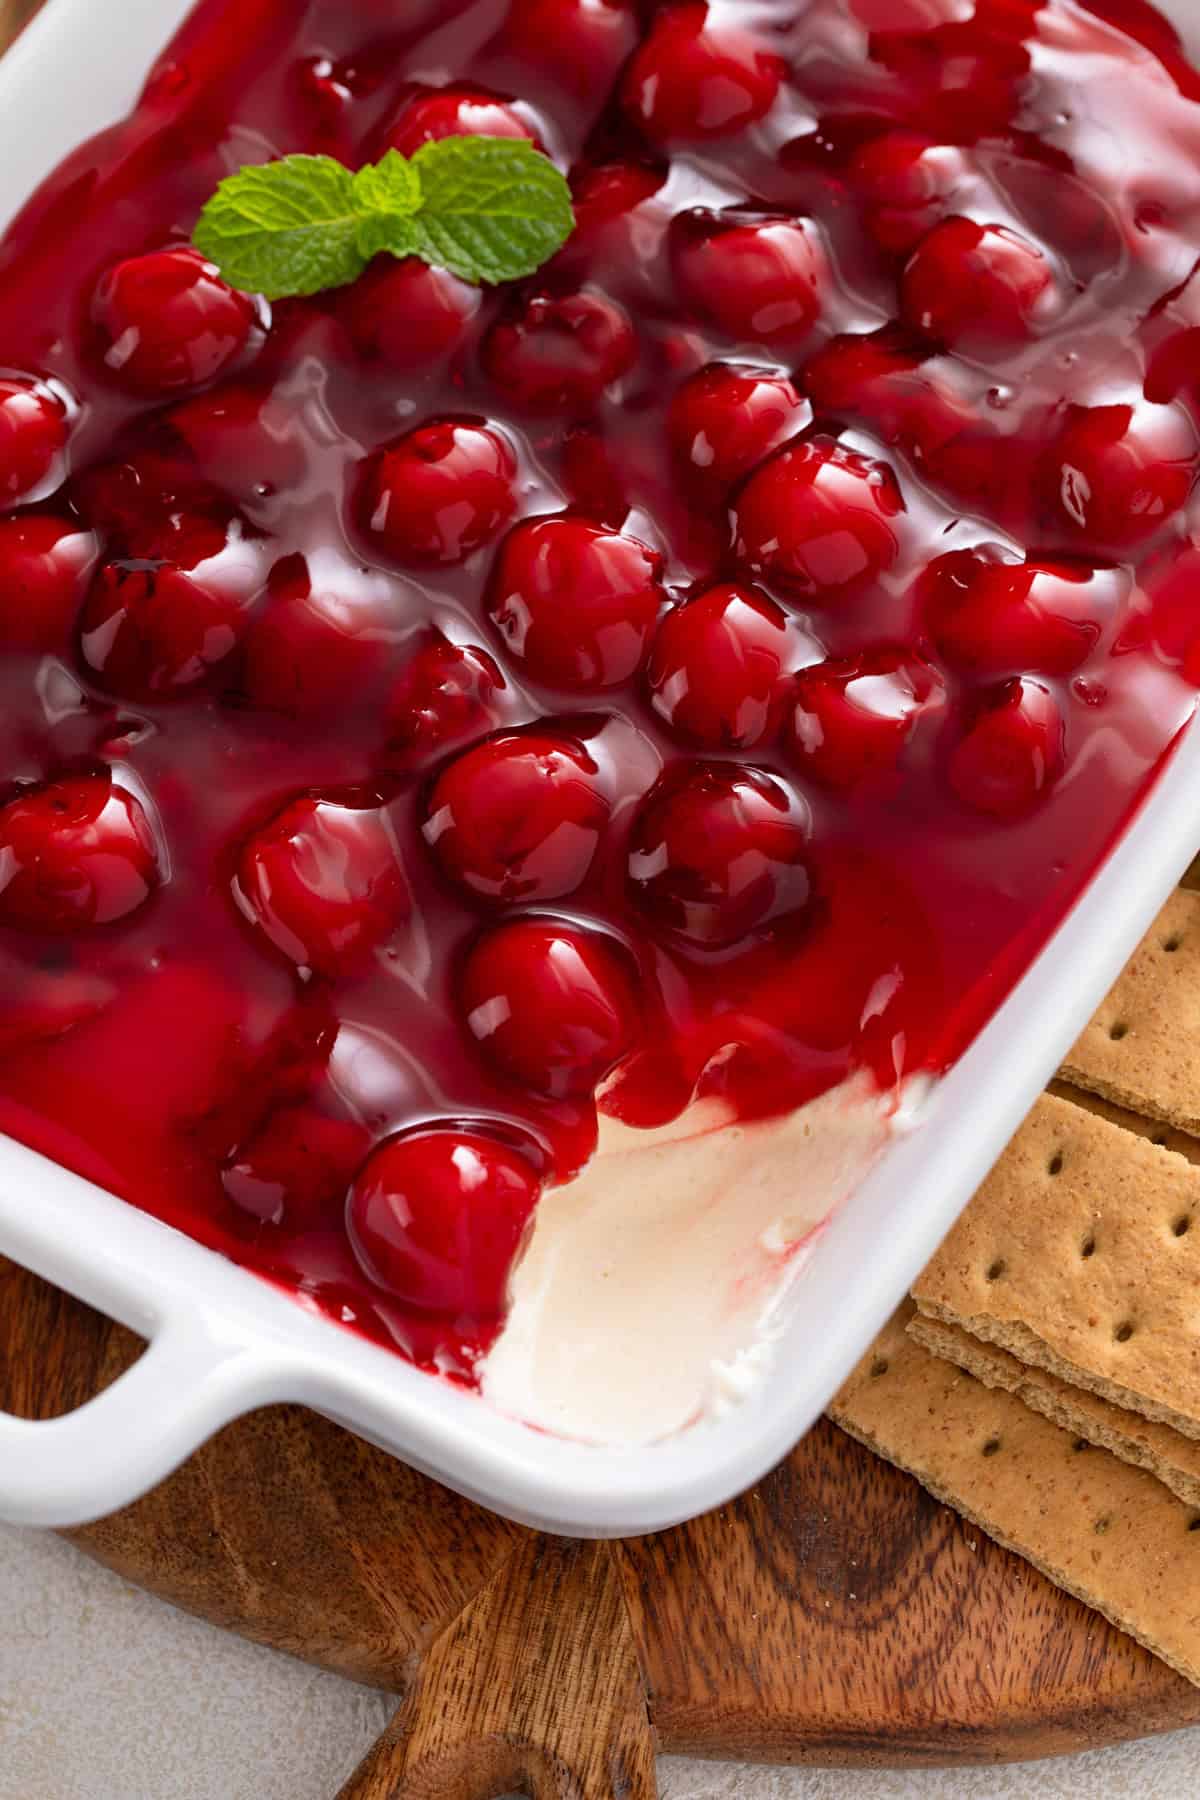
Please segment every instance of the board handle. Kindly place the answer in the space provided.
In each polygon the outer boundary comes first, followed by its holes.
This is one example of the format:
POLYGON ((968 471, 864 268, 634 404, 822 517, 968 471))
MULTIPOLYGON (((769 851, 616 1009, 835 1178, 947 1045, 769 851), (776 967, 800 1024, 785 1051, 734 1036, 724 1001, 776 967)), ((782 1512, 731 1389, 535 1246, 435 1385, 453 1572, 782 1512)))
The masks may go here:
POLYGON ((494 1800, 517 1791, 539 1800, 656 1800, 655 1744, 614 1547, 531 1535, 523 1541, 478 1596, 432 1645, 411 1690, 388 1730, 341 1791, 338 1800, 494 1800))

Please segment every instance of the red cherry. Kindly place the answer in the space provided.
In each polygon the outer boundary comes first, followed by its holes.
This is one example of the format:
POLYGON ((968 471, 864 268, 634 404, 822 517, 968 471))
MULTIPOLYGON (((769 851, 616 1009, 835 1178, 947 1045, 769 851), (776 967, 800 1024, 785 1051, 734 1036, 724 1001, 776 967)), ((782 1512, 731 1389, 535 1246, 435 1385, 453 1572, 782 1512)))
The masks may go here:
POLYGON ((1089 545, 1123 550, 1153 535, 1188 499, 1199 471, 1197 432, 1181 408, 1140 403, 1067 408, 1061 430, 1038 464, 1037 483, 1047 522, 1070 538, 1081 538, 1089 545))
POLYGON ((1037 536, 1032 520, 1035 469, 1044 440, 1043 419, 1035 408, 1015 420, 1015 429, 1001 432, 990 415, 941 378, 929 381, 923 398, 914 404, 899 442, 934 491, 947 495, 958 509, 978 512, 1002 522, 1019 537, 1037 536))
POLYGON ((112 559, 99 567, 78 623, 81 658, 92 674, 112 691, 143 699, 189 688, 210 674, 213 666, 229 656, 237 643, 233 609, 223 596, 213 594, 171 564, 112 559), (203 655, 209 645, 216 651, 211 664, 203 655))
POLYGON ((571 170, 570 179, 577 232, 596 230, 623 218, 661 190, 666 180, 666 171, 658 163, 626 161, 598 162, 585 161, 571 170))
POLYGON ((896 521, 905 508, 890 466, 852 451, 827 436, 813 436, 779 450, 752 475, 738 495, 733 510, 735 555, 748 570, 794 592, 812 595, 843 590, 875 579, 893 564, 900 550, 896 521))
MULTIPOLYGON (((362 1089, 349 1096, 342 1083, 353 1078, 347 1067, 362 1036, 339 1020, 334 998, 326 984, 311 981, 297 990, 287 973, 274 971, 252 984, 230 966, 237 958, 226 959, 232 997, 243 1012, 245 1022, 231 1034, 231 1048, 213 1104, 196 1118, 196 1136, 210 1154, 224 1165, 237 1160, 237 1147, 247 1150, 260 1136, 265 1159, 276 1136, 276 1123, 281 1114, 291 1116, 299 1127, 307 1114, 314 1134, 324 1124, 343 1123, 347 1106, 358 1115, 362 1089), (263 1004, 269 996, 279 996, 280 1004, 263 1004)), ((342 1182, 339 1200, 343 1202, 348 1183, 371 1140, 364 1126, 356 1125, 361 1137, 342 1182)), ((341 1204, 325 1226, 340 1224, 341 1204)))
POLYGON ((612 264, 634 253, 638 223, 632 216, 664 186, 666 175, 662 168, 632 161, 597 163, 585 162, 570 171, 575 229, 552 263, 555 271, 578 271, 602 255, 612 264))
POLYGON ((1155 347, 1148 360, 1144 384, 1145 399, 1154 403, 1165 404, 1181 398, 1195 408, 1200 397, 1200 325, 1192 325, 1176 331, 1167 336, 1155 347))
POLYGON ((872 138, 856 150, 847 166, 847 183, 865 209, 864 221, 874 241, 888 253, 905 255, 943 218, 966 176, 962 152, 950 146, 938 145, 922 134, 899 129, 872 138))
POLYGON ((452 86, 425 91, 408 100, 385 133, 381 150, 392 149, 411 157, 424 143, 460 136, 486 136, 539 142, 536 132, 509 103, 483 90, 464 86, 452 86))
POLYGON ((774 105, 785 70, 781 59, 769 53, 753 33, 709 22, 709 7, 700 0, 687 0, 658 12, 650 31, 630 63, 622 85, 622 103, 629 118, 655 143, 713 139, 740 132, 763 117, 774 105))
POLYGON ((397 261, 390 256, 377 259, 365 275, 341 292, 341 314, 359 354, 399 372, 419 371, 458 348, 481 305, 480 290, 414 257, 397 261))
POLYGON ((623 523, 630 509, 627 494, 627 470, 619 461, 612 441, 594 424, 578 424, 568 430, 563 439, 561 453, 560 484, 573 509, 593 519, 618 528, 623 523))
POLYGON ((950 783, 958 797, 972 809, 1007 821, 1028 814, 1046 795, 1064 763, 1064 721, 1052 691, 1043 681, 1021 676, 987 692, 972 724, 953 751, 949 766, 950 783))
POLYGON ((78 620, 81 657, 95 680, 113 693, 135 700, 167 699, 200 687, 231 657, 245 628, 248 599, 258 585, 257 546, 235 542, 227 555, 204 559, 194 572, 166 559, 116 559, 105 561, 97 572, 78 620))
POLYGON ((303 795, 287 805, 245 843, 238 861, 233 893, 241 910, 292 963, 327 976, 352 970, 397 929, 409 913, 409 897, 393 828, 385 810, 373 805, 350 805, 303 795))
POLYGON ((1174 400, 1184 400, 1195 418, 1200 397, 1200 265, 1195 265, 1182 282, 1159 299, 1150 310, 1137 334, 1144 348, 1146 359, 1144 394, 1148 401, 1165 405, 1174 400))
POLYGON ((475 895, 502 901, 548 901, 574 892, 586 877, 607 826, 611 810, 597 763, 582 740, 546 731, 525 730, 500 734, 477 745, 444 768, 429 793, 422 835, 445 874, 475 895))
POLYGON ((671 252, 676 284, 684 304, 736 341, 792 346, 807 337, 819 318, 829 278, 828 260, 816 226, 805 219, 783 219, 744 223, 729 222, 724 216, 699 210, 678 215, 672 227, 671 252))
MULTIPOLYGON (((87 523, 106 538, 109 554, 121 554, 149 560, 168 559, 190 568, 226 549, 235 512, 227 496, 178 456, 168 457, 151 450, 136 452, 125 460, 98 464, 85 471, 72 482, 72 501, 87 523)), ((170 416, 172 428, 179 409, 172 409, 170 416)))
POLYGON ((1159 659, 1178 670, 1184 680, 1200 688, 1200 616, 1194 600, 1200 589, 1200 545, 1193 536, 1168 540, 1161 552, 1155 551, 1138 570, 1138 587, 1147 604, 1129 609, 1112 652, 1113 656, 1144 651, 1149 644, 1159 659))
POLYGON ((701 499, 717 500, 773 450, 811 421, 811 412, 786 375, 718 361, 703 368, 687 379, 673 396, 668 416, 668 429, 676 466, 692 491, 701 499))
POLYGON ((125 918, 144 903, 163 878, 155 832, 139 800, 105 771, 53 780, 26 790, 0 808, 0 924, 32 932, 64 933, 125 918))
POLYGON ((490 1320, 503 1314, 508 1274, 539 1196, 540 1180, 530 1158, 495 1136, 447 1125, 410 1132, 388 1139, 371 1154, 354 1180, 347 1205, 347 1226, 354 1251, 370 1279, 416 1309, 450 1316, 490 1320))
POLYGON ((479 646, 453 644, 439 632, 431 632, 402 668, 389 698, 387 716, 389 762, 403 767, 441 753, 490 729, 496 722, 497 699, 506 689, 505 678, 492 656, 479 646))
POLYGON ((1028 484, 1027 448, 1014 437, 1005 438, 971 400, 963 366, 952 364, 893 326, 869 334, 836 336, 815 353, 804 368, 803 381, 818 417, 835 421, 860 420, 886 444, 901 447, 931 483, 962 502, 974 502, 1004 517, 1017 514, 1014 499, 1028 484))
POLYGON ((55 485, 56 466, 67 443, 68 425, 65 405, 53 392, 30 379, 0 378, 0 504, 7 505, 38 496, 35 491, 55 485))
POLYGON ((903 648, 881 648, 812 665, 797 676, 787 723, 786 744, 798 768, 829 787, 846 790, 889 774, 924 716, 941 711, 945 700, 944 684, 936 671, 921 658, 903 648))
POLYGON ((174 404, 164 418, 190 453, 201 480, 196 480, 189 469, 175 466, 167 480, 190 487, 189 504, 194 510, 201 505, 205 484, 220 484, 210 488, 210 510, 219 510, 224 495, 235 495, 245 503, 261 502, 265 488, 279 493, 304 481, 309 459, 287 399, 280 391, 232 378, 174 404))
POLYGON ((931 26, 924 10, 909 29, 888 27, 896 17, 893 4, 876 20, 868 42, 871 61, 890 71, 899 83, 895 103, 905 118, 943 142, 974 143, 983 137, 1003 135, 1019 108, 1031 65, 1030 51, 1023 39, 1035 35, 1033 23, 1039 0, 989 0, 987 7, 977 7, 970 18, 948 18, 931 26))
POLYGON ((230 530, 230 536, 210 519, 175 516, 160 546, 164 554, 110 559, 99 567, 79 619, 79 649, 88 669, 104 687, 134 700, 164 700, 199 686, 232 655, 246 627, 246 612, 263 580, 263 546, 230 530))
POLYGON ((782 706, 782 686, 789 659, 790 632, 786 614, 771 599, 751 587, 721 584, 668 611, 656 634, 646 675, 653 707, 681 737, 707 747, 746 748, 762 742, 777 725, 782 706))
POLYGON ((164 514, 156 509, 135 524, 121 546, 127 554, 138 561, 167 562, 192 572, 204 565, 219 564, 214 568, 206 568, 205 575, 219 585, 245 595, 258 585, 264 557, 260 540, 244 537, 241 523, 224 507, 215 515, 177 510, 164 514))
POLYGON ((298 717, 329 715, 358 703, 380 681, 407 619, 405 590, 381 571, 359 568, 334 551, 323 551, 306 558, 297 553, 280 560, 269 573, 267 605, 248 630, 242 649, 238 687, 250 705, 298 717))
POLYGON ((904 269, 900 284, 901 315, 910 327, 953 349, 985 352, 1021 344, 1050 321, 1058 310, 1059 294, 1052 265, 1043 251, 1011 228, 995 224, 980 225, 967 218, 954 217, 936 226, 917 246, 904 269))
MULTIPOLYGON (((886 443, 900 442, 929 389, 929 378, 920 367, 931 352, 916 347, 892 326, 867 334, 836 335, 814 353, 803 368, 803 385, 817 414, 836 420, 861 419, 886 443)), ((954 415, 951 429, 960 430, 966 416, 954 415)))
POLYGON ((810 829, 807 807, 798 796, 767 771, 726 763, 685 762, 668 769, 649 792, 638 813, 631 836, 628 865, 630 888, 634 900, 658 926, 701 948, 729 947, 760 927, 805 905, 811 889, 807 865, 810 829))
POLYGON ((1003 432, 989 409, 978 407, 966 365, 935 354, 932 345, 916 346, 908 333, 889 327, 864 336, 848 335, 833 338, 808 361, 802 377, 819 420, 862 422, 885 443, 902 449, 930 485, 959 504, 1027 529, 1035 440, 1029 429, 1003 432))
POLYGON ((244 350, 256 317, 254 302, 222 280, 215 266, 189 247, 178 246, 119 262, 101 279, 93 298, 92 317, 101 337, 105 367, 120 385, 141 395, 165 394, 212 380, 244 350))
POLYGON ((487 613, 513 660, 535 681, 573 691, 600 689, 626 681, 641 667, 659 611, 665 603, 660 555, 637 540, 576 517, 556 516, 528 519, 509 533, 496 560, 486 598, 487 613))
POLYGON ((327 1116, 304 1104, 277 1106, 264 1121, 229 1157, 221 1173, 222 1188, 237 1213, 250 1228, 279 1227, 291 1233, 341 1227, 347 1190, 370 1144, 366 1129, 352 1120, 327 1116))
POLYGON ((995 545, 946 553, 931 563, 921 582, 926 625, 940 655, 953 666, 969 673, 994 676, 1025 671, 1064 676, 1078 668, 1092 652, 1119 602, 1122 582, 1116 571, 1100 570, 1062 560, 1031 559, 1019 563, 995 545))
POLYGON ((516 456, 507 438, 497 430, 469 419, 444 418, 430 421, 409 432, 366 461, 359 482, 358 505, 365 534, 396 561, 415 567, 437 567, 461 562, 494 537, 509 520, 515 507, 516 456))
POLYGON ((0 519, 0 647, 10 651, 60 651, 69 636, 97 554, 96 538, 75 521, 63 516, 29 514, 0 519))
POLYGON ((502 1074, 539 1093, 560 1097, 590 1092, 630 1049, 639 1030, 633 976, 620 952, 603 935, 553 921, 529 917, 494 927, 477 939, 464 961, 459 992, 467 1029, 488 1061, 502 1074))
POLYGON ((527 67, 550 78, 580 98, 590 101, 597 112, 602 107, 614 80, 638 41, 638 27, 633 0, 510 0, 501 38, 503 46, 527 67))
POLYGON ((482 367, 496 387, 512 401, 536 411, 591 410, 605 389, 627 372, 637 358, 637 339, 627 313, 612 299, 586 291, 559 297, 542 292, 527 295, 515 313, 498 318, 485 335, 480 352, 482 367))
POLYGON ((334 61, 328 56, 319 55, 304 58, 294 66, 293 75, 297 90, 307 108, 313 115, 314 133, 324 147, 335 151, 352 114, 351 110, 355 99, 356 73, 352 65, 334 61))

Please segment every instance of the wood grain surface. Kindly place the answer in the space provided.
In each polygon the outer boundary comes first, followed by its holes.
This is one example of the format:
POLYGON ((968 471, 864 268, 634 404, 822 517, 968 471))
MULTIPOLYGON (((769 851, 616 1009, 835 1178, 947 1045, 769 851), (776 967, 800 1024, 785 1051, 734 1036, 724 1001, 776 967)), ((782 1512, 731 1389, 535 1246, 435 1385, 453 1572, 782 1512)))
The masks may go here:
MULTIPOLYGON (((750 1494, 700 1521, 647 1538, 598 1547, 551 1540, 500 1521, 312 1414, 284 1406, 258 1413, 230 1427, 138 1506, 71 1535, 89 1554, 190 1612, 403 1697, 395 1726, 344 1791, 345 1800, 488 1800, 514 1781, 542 1800, 651 1800, 653 1749, 753 1760, 871 1765, 991 1761, 1071 1751, 1200 1720, 1200 1692, 825 1423, 750 1494)), ((0 1407, 45 1418, 80 1403, 139 1353, 135 1338, 16 1267, 0 1262, 0 1407)))
POLYGON ((340 1800, 475 1800, 516 1789, 549 1800, 653 1800, 655 1744, 616 1561, 608 1545, 531 1537, 505 1561, 491 1581, 433 1646, 392 1726, 342 1792, 340 1800))
POLYGON ((26 23, 41 7, 43 0, 0 0, 0 53, 7 49, 26 23))

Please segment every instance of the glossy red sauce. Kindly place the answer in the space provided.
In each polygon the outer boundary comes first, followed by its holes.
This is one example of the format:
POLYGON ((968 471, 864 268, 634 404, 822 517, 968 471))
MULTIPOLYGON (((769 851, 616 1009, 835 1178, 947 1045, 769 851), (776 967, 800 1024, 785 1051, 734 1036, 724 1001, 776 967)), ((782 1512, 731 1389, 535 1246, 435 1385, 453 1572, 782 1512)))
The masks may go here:
POLYGON ((0 676, 0 1127, 380 1340, 460 1374, 496 1331, 507 1270, 542 1184, 567 1178, 593 1149, 597 1105, 642 1126, 674 1117, 699 1085, 749 1115, 797 1106, 863 1066, 882 1083, 949 1064, 989 1016, 1107 851, 1191 709, 1200 667, 1194 486, 1200 467, 1200 85, 1149 6, 1012 0, 682 0, 204 0, 155 69, 132 116, 73 155, 26 206, 0 254, 0 676), (579 229, 539 278, 485 293, 418 265, 381 261, 350 291, 270 307, 232 292, 182 247, 216 181, 247 160, 320 149, 354 163, 452 131, 529 136, 572 175, 579 229))

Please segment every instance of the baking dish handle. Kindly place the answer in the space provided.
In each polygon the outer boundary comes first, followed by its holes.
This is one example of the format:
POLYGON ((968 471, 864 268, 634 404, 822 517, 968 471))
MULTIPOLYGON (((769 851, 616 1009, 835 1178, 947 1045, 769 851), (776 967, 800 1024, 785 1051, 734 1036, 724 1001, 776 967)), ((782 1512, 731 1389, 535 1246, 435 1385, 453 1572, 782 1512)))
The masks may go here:
POLYGON ((0 1520, 10 1523, 58 1528, 83 1524, 129 1504, 165 1478, 220 1427, 259 1403, 261 1370, 246 1345, 222 1341, 197 1317, 167 1322, 138 1360, 109 1387, 73 1411, 38 1422, 0 1412, 0 1520))

